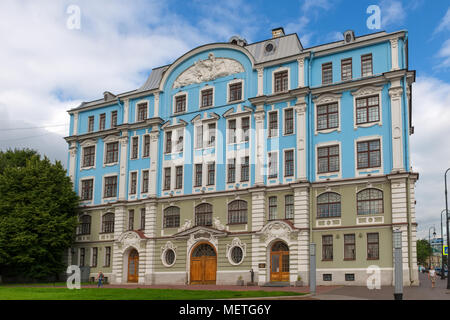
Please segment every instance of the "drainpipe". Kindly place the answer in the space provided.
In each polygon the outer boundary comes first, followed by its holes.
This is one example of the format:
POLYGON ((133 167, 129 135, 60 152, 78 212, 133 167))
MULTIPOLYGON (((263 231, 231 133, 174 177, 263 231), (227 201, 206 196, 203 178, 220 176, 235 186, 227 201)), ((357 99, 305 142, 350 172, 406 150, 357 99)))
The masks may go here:
POLYGON ((413 282, 412 277, 412 270, 413 270, 411 254, 412 254, 412 228, 411 215, 410 204, 411 206, 410 199, 410 179, 408 175, 407 182, 406 190, 407 192, 406 196, 407 202, 407 207, 408 227, 408 256, 409 274, 410 286, 413 282))
MULTIPOLYGON (((311 178, 313 176, 311 172, 312 164, 313 163, 311 158, 312 156, 312 145, 311 122, 312 112, 313 111, 309 110, 308 125, 308 136, 309 144, 307 148, 308 156, 308 173, 311 178)), ((309 222, 310 230, 309 236, 310 240, 310 244, 313 240, 312 233, 313 212, 312 207, 312 188, 310 188, 309 200, 310 216, 310 224, 309 222)), ((312 64, 314 57, 314 52, 311 53, 308 65, 308 87, 311 87, 311 76, 312 64)), ((308 94, 308 109, 311 109, 312 99, 310 91, 308 94)))

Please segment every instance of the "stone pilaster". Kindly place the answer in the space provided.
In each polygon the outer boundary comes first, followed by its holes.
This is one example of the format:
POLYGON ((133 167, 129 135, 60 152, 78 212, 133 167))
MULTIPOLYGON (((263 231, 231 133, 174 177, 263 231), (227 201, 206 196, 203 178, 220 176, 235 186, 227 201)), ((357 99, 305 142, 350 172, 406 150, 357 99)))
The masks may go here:
POLYGON ((78 112, 74 112, 74 114, 73 131, 72 135, 77 135, 78 133, 78 127, 79 113, 78 112))
POLYGON ((257 78, 258 80, 257 85, 258 83, 257 92, 257 96, 262 96, 263 94, 263 83, 264 85, 263 77, 263 73, 264 69, 263 67, 259 67, 258 69, 257 67, 257 78))
MULTIPOLYGON (((111 283, 116 284, 126 283, 127 279, 123 279, 123 255, 119 249, 119 243, 117 242, 116 241, 111 249, 113 251, 111 252, 112 260, 112 276, 111 283)), ((104 247, 103 250, 107 250, 104 247)), ((105 255, 105 252, 103 252, 103 255, 105 255)))
POLYGON ((262 229, 264 225, 265 217, 265 194, 264 190, 261 189, 256 191, 252 192, 252 208, 251 212, 252 212, 251 216, 252 222, 252 231, 258 231, 262 229))
POLYGON ((151 131, 150 134, 150 169, 149 178, 150 182, 149 189, 149 196, 152 197, 156 197, 157 193, 157 178, 159 154, 158 153, 158 144, 159 132, 155 131, 151 131))
POLYGON ((144 277, 144 281, 146 285, 149 285, 154 284, 154 269, 155 249, 155 240, 151 239, 152 240, 147 240, 146 247, 145 273, 144 277))
POLYGON ((306 156, 307 152, 306 147, 306 115, 307 105, 304 101, 304 97, 299 97, 297 104, 295 107, 296 115, 296 124, 297 128, 296 132, 297 142, 297 180, 306 180, 307 176, 306 169, 306 156))
POLYGON ((389 90, 389 93, 391 101, 391 108, 392 130, 392 142, 393 172, 400 171, 404 171, 403 138, 402 110, 402 98, 403 90, 400 84, 400 80, 396 80, 391 82, 392 86, 389 90))
POLYGON ((76 170, 76 166, 77 154, 78 148, 75 141, 73 141, 70 146, 69 149, 70 156, 69 163, 69 176, 73 184, 73 185, 75 189, 76 170))
POLYGON ((122 130, 122 135, 119 139, 120 151, 120 159, 119 166, 120 170, 119 179, 118 184, 119 182, 119 197, 118 199, 123 201, 127 199, 126 180, 127 180, 128 148, 128 143, 129 139, 127 135, 127 132, 123 131, 122 130))
POLYGON ((159 92, 155 92, 154 95, 154 117, 159 117, 159 92))
POLYGON ((298 65, 298 87, 304 87, 305 85, 304 68, 305 57, 301 57, 297 59, 298 65))
POLYGON ((399 64, 398 45, 398 39, 392 39, 390 40, 391 48, 391 64, 392 66, 391 71, 400 69, 399 68, 399 64))
POLYGON ((145 210, 145 228, 144 232, 147 237, 155 237, 156 235, 156 223, 157 207, 157 203, 155 202, 149 202, 151 203, 146 203, 145 210))
POLYGON ((123 122, 124 124, 129 123, 129 100, 130 99, 126 98, 124 100, 124 109, 123 122))
POLYGON ((309 188, 306 184, 305 186, 294 187, 294 226, 297 228, 302 229, 298 235, 298 239, 297 253, 298 257, 297 262, 297 272, 301 277, 305 284, 309 284, 309 228, 310 220, 309 197, 309 188))
POLYGON ((256 123, 255 128, 255 146, 256 150, 255 155, 256 153, 255 166, 255 185, 263 185, 264 179, 263 181, 264 169, 264 149, 266 144, 264 134, 264 123, 265 113, 262 105, 257 107, 257 109, 254 114, 256 123))
POLYGON ((114 240, 118 240, 121 235, 125 230, 126 226, 125 224, 127 212, 126 211, 126 207, 124 206, 117 206, 116 208, 115 206, 114 221, 114 240))

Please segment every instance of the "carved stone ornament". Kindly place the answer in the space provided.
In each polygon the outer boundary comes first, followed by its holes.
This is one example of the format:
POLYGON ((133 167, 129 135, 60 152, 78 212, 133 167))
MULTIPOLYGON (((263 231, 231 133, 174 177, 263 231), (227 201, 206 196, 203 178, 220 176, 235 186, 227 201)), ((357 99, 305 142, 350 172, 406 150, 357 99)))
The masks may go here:
POLYGON ((396 99, 400 98, 403 93, 403 89, 400 87, 396 87, 389 89, 389 94, 391 98, 392 99, 396 99))
POLYGON ((240 264, 243 262, 246 255, 246 244, 241 242, 241 240, 237 237, 232 240, 231 244, 227 244, 226 249, 226 256, 231 264, 236 265, 240 264), (242 254, 242 259, 240 262, 236 263, 231 259, 231 249, 235 247, 240 247, 242 250, 243 256, 242 254))
POLYGON ((324 93, 326 94, 322 94, 318 97, 314 99, 313 100, 314 104, 318 105, 321 104, 331 103, 335 102, 339 102, 340 98, 341 98, 342 94, 324 93))
POLYGON ((137 248, 135 249, 140 249, 144 246, 141 245, 141 240, 142 240, 136 232, 132 231, 129 231, 122 234, 119 239, 119 247, 123 249, 127 249, 131 246, 137 248))
POLYGON ((218 244, 218 239, 211 233, 204 230, 200 230, 190 235, 190 237, 187 242, 187 246, 188 250, 196 243, 200 241, 207 241, 213 245, 214 245, 217 250, 218 244))
POLYGON ((218 217, 214 217, 214 227, 219 230, 224 230, 225 228, 225 226, 221 223, 219 218, 218 217))
POLYGON ((192 224, 192 222, 193 221, 189 220, 186 219, 184 224, 178 229, 178 232, 181 232, 190 228, 192 224))
POLYGON ((168 249, 170 249, 174 251, 175 253, 177 248, 177 247, 173 245, 174 244, 170 241, 167 241, 165 245, 161 247, 161 253, 163 253, 168 249))
POLYGON ((280 221, 275 221, 277 222, 272 222, 265 226, 262 231, 263 236, 259 238, 266 243, 264 244, 268 245, 271 241, 276 239, 280 239, 284 240, 289 243, 293 240, 297 238, 298 234, 298 230, 293 230, 289 225, 285 223, 280 221))
POLYGON ((213 80, 218 78, 227 76, 232 74, 244 72, 243 66, 237 61, 232 59, 226 58, 216 58, 213 53, 209 53, 208 59, 196 61, 193 66, 190 67, 180 74, 173 84, 173 88, 176 88, 184 86, 195 83, 199 83, 213 80))
POLYGON ((361 97, 370 95, 379 94, 382 90, 383 89, 382 87, 374 86, 365 86, 351 93, 354 97, 361 97))

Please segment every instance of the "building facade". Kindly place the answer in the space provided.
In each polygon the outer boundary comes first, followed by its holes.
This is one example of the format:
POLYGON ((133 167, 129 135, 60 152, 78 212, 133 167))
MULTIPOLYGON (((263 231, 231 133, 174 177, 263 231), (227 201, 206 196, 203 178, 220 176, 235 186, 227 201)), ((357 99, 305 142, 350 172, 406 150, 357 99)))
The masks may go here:
POLYGON ((282 28, 272 30, 272 38, 251 44, 234 35, 229 42, 203 45, 188 52, 169 65, 153 69, 143 87, 117 95, 105 91, 103 99, 83 103, 70 111, 70 135, 65 138, 69 145, 69 174, 81 199, 80 222, 75 244, 68 252, 68 263, 90 267, 91 278, 101 269, 111 283, 172 284, 194 284, 201 283, 234 284, 240 278, 262 285, 271 282, 295 282, 300 276, 305 284, 309 283, 310 242, 316 244, 317 284, 365 285, 370 274, 368 267, 375 266, 383 286, 393 284, 393 230, 402 230, 404 285, 418 285, 416 254, 415 184, 419 175, 411 171, 409 137, 413 132, 411 108, 411 86, 415 79, 415 72, 408 69, 408 35, 406 31, 387 33, 383 32, 356 37, 352 31, 344 32, 344 40, 304 49, 296 34, 285 35, 282 28))

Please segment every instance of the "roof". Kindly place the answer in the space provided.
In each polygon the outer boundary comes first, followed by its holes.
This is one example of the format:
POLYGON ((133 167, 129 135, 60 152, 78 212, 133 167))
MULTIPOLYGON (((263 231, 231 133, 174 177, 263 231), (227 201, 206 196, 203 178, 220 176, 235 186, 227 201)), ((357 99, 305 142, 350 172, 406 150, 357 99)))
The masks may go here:
POLYGON ((298 38, 297 34, 290 34, 285 36, 280 37, 266 40, 245 46, 246 49, 251 53, 255 60, 257 64, 280 59, 291 56, 299 54, 304 50, 298 38), (276 49, 271 53, 267 53, 265 48, 268 43, 273 43, 276 49))

